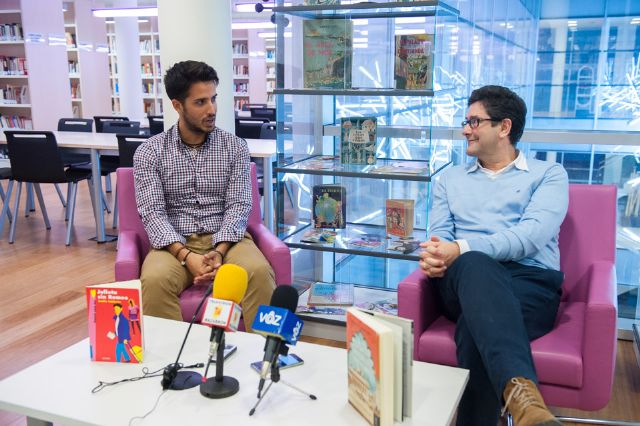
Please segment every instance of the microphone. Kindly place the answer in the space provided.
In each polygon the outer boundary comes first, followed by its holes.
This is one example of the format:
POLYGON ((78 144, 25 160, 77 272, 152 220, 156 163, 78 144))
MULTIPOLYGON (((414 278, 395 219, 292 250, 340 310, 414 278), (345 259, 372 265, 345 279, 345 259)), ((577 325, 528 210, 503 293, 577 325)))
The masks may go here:
POLYGON ((292 286, 279 286, 274 290, 269 306, 260 305, 252 326, 253 331, 266 337, 265 352, 260 377, 258 392, 259 397, 270 369, 274 366, 277 368, 278 354, 287 354, 288 348, 282 343, 296 345, 303 326, 303 321, 294 314, 298 301, 298 293, 292 286))
POLYGON ((222 335, 224 331, 237 331, 242 310, 239 305, 246 292, 248 279, 247 272, 242 267, 232 264, 225 264, 220 266, 215 276, 213 287, 213 296, 209 299, 203 315, 202 324, 212 325, 212 338, 209 353, 209 358, 213 358, 221 341, 222 335))
POLYGON ((223 375, 224 355, 225 340, 224 335, 225 331, 236 331, 242 310, 238 305, 244 296, 248 283, 248 276, 246 270, 235 264, 222 264, 216 273, 213 285, 213 295, 209 300, 203 316, 202 323, 212 325, 211 342, 207 366, 200 387, 200 393, 204 396, 211 398, 223 398, 235 394, 239 389, 239 384, 236 379, 223 375), (216 358, 216 374, 214 378, 207 379, 207 372, 215 354, 216 358))

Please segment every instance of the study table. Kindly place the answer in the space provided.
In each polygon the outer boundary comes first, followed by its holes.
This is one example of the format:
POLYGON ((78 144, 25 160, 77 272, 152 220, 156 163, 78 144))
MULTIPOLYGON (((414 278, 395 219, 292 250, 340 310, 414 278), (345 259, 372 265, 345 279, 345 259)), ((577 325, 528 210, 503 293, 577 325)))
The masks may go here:
MULTIPOLYGON (((54 131, 55 136, 58 146, 76 152, 89 153, 91 158, 93 187, 93 208, 96 226, 96 241, 101 243, 113 240, 106 235, 104 217, 101 203, 102 197, 102 186, 100 170, 100 155, 118 155, 118 146, 116 134, 54 131)), ((248 139, 247 143, 251 157, 262 158, 265 176, 271 176, 272 170, 272 162, 275 158, 276 152, 276 140, 258 139, 248 139)), ((264 211, 263 221, 269 229, 273 231, 273 191, 264 191, 263 207, 264 211)), ((6 137, 4 132, 0 132, 0 144, 6 144, 6 137)), ((264 182, 272 182, 266 178, 264 182)))
MULTIPOLYGON (((249 411, 256 403, 259 375, 250 368, 250 363, 262 359, 265 339, 258 335, 241 332, 226 334, 226 342, 238 346, 237 352, 225 360, 224 375, 237 378, 241 387, 238 393, 225 399, 209 399, 202 396, 198 387, 181 391, 168 390, 163 395, 159 376, 107 387, 95 394, 90 391, 101 381, 110 382, 141 375, 142 366, 154 371, 174 361, 188 325, 187 323, 145 316, 143 320, 146 347, 144 364, 90 362, 88 338, 50 357, 0 381, 0 409, 27 415, 30 425, 43 425, 55 422, 66 425, 128 425, 131 418, 145 415, 158 400, 157 407, 143 420, 134 420, 133 425, 217 424, 222 425, 244 424, 253 425, 364 425, 368 424, 347 401, 347 350, 301 342, 290 350, 305 360, 303 365, 281 371, 281 379, 317 396, 315 401, 281 383, 274 384, 250 418, 249 411)), ((405 420, 402 425, 449 426, 468 378, 468 370, 420 362, 413 362, 413 416, 405 420)), ((187 365, 206 361, 209 347, 210 328, 194 324, 180 361, 187 365)), ((216 374, 214 366, 208 370, 210 378, 216 374)))

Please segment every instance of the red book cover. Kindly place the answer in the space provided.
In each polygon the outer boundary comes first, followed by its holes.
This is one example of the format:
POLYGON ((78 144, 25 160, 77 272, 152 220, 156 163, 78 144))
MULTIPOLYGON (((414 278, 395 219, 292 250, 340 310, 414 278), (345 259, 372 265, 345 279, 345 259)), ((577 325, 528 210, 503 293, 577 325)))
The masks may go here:
POLYGON ((139 280, 126 281, 86 287, 86 294, 88 310, 88 322, 90 346, 90 356, 92 361, 137 363, 141 363, 143 359, 144 348, 143 325, 143 316, 141 300, 141 284, 139 280))

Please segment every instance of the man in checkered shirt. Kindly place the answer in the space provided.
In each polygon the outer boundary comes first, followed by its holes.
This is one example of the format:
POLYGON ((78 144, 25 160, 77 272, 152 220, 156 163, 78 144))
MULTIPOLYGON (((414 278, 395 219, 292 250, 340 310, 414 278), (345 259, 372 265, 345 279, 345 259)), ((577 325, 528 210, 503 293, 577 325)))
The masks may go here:
POLYGON ((205 63, 193 61, 178 62, 167 71, 164 80, 165 90, 179 116, 178 123, 166 131, 150 138, 137 149, 134 159, 134 170, 136 203, 152 247, 143 264, 141 272, 143 306, 145 314, 182 321, 179 294, 191 285, 207 285, 213 278, 217 269, 224 263, 233 263, 247 269, 249 279, 247 291, 242 303, 245 327, 249 332, 259 305, 269 303, 275 284, 274 271, 246 231, 247 223, 252 205, 248 149, 245 141, 215 126, 218 77, 216 71, 205 63))

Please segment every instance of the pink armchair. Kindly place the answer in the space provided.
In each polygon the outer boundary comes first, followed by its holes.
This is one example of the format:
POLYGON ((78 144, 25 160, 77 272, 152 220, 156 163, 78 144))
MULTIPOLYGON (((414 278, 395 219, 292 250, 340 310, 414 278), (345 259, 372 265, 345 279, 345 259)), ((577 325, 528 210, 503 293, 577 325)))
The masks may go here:
MULTIPOLYGON (((135 201, 135 194, 132 168, 119 168, 117 172, 119 213, 119 227, 118 250, 115 265, 115 277, 118 281, 135 279, 139 278, 142 263, 150 248, 149 240, 138 213, 135 201)), ((251 163, 252 197, 253 208, 249 218, 247 230, 252 236, 255 243, 272 266, 275 274, 276 285, 290 285, 292 280, 291 271, 291 257, 288 247, 264 226, 261 219, 260 198, 258 191, 255 163, 251 163)), ((206 286, 191 286, 182 293, 180 298, 183 320, 190 321, 199 302, 202 298, 206 290, 206 286)), ((200 313, 201 320, 204 309, 200 313)))
MULTIPOLYGON (((615 268, 616 212, 616 187, 607 185, 570 185, 568 213, 561 227, 559 240, 561 256, 561 269, 565 274, 562 298, 555 327, 550 333, 532 342, 532 351, 543 397, 549 405, 586 410, 599 410, 607 404, 611 395, 616 355, 616 331, 617 308, 615 268)), ((456 355, 454 336, 455 325, 442 316, 435 297, 435 291, 422 271, 416 270, 400 283, 398 289, 399 316, 414 319, 414 356, 416 360, 456 366, 456 355)))

